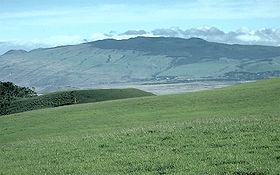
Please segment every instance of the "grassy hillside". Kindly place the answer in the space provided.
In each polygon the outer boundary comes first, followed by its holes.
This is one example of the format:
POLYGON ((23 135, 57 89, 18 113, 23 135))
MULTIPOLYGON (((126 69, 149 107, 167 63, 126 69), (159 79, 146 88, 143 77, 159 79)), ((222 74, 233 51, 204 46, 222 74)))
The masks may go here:
POLYGON ((136 89, 130 88, 132 89, 110 89, 88 90, 65 91, 60 92, 52 93, 36 97, 30 98, 21 99, 14 101, 6 108, 0 110, 0 115, 16 113, 21 112, 51 107, 55 107, 73 104, 88 103, 110 100, 114 100, 118 99, 138 97, 147 96, 151 96, 152 94, 147 92, 136 89))
POLYGON ((280 174, 280 79, 272 79, 215 90, 174 95, 137 98, 61 107, 57 108, 40 110, 0 117, 0 174, 230 174, 243 175, 280 174))

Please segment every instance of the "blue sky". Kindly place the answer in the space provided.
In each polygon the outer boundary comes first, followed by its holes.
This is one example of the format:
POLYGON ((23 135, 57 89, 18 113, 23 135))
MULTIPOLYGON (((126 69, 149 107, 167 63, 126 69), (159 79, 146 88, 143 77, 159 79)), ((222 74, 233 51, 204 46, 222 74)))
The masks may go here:
POLYGON ((181 29, 198 28, 206 26, 211 27, 215 27, 225 32, 235 31, 245 27, 251 30, 258 30, 263 28, 276 29, 280 29, 280 0, 182 0, 87 0, 0 0, 0 41, 16 41, 50 42, 65 41, 74 42, 82 38, 87 39, 102 38, 103 34, 112 31, 116 33, 121 33, 130 30, 141 30, 150 31, 163 28, 167 29, 176 27, 181 29))

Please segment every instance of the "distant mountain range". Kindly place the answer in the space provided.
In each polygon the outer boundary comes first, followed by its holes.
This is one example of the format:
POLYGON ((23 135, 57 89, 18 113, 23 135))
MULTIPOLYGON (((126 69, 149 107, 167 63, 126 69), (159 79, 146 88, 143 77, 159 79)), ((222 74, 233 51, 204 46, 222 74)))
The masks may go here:
POLYGON ((106 84, 110 85, 127 83, 131 84, 136 83, 171 83, 198 80, 249 80, 260 79, 280 75, 280 47, 247 45, 233 45, 210 42, 197 38, 184 39, 178 38, 152 37, 138 37, 125 40, 119 40, 109 39, 75 45, 63 46, 51 48, 37 49, 27 52, 23 50, 11 50, 7 52, 0 57, 0 81, 11 81, 17 84, 25 86, 34 87, 40 91, 51 91, 59 89, 94 87, 106 84))
POLYGON ((13 49, 13 50, 17 49, 32 50, 32 47, 22 45, 18 44, 16 44, 8 42, 0 42, 0 55, 1 55, 8 51, 13 49))

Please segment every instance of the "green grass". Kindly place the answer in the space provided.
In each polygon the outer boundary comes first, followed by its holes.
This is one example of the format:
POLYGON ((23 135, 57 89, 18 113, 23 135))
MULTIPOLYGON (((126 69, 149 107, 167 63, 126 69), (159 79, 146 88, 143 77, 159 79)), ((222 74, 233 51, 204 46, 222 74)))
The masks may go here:
POLYGON ((132 88, 126 89, 108 89, 86 90, 82 90, 64 91, 52 93, 36 97, 20 99, 15 101, 12 101, 10 105, 5 108, 0 110, 0 114, 10 114, 39 109, 46 108, 55 107, 74 104, 89 103, 111 100, 139 97, 148 96, 154 95, 151 93, 136 89, 132 88))
POLYGON ((280 174, 280 79, 272 79, 225 88, 207 91, 174 95, 145 97, 59 107, 51 109, 45 109, 0 117, 0 174, 128 174, 226 174, 247 175, 280 174))

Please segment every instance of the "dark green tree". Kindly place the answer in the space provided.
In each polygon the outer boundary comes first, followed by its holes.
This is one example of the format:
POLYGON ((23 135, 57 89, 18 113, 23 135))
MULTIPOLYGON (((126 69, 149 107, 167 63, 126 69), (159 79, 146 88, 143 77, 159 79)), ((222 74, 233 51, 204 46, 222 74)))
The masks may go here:
POLYGON ((17 99, 24 98, 28 98, 32 97, 37 96, 37 93, 33 90, 30 89, 30 88, 18 86, 11 82, 0 82, 0 114, 5 114, 6 109, 10 104, 12 101, 17 99))

